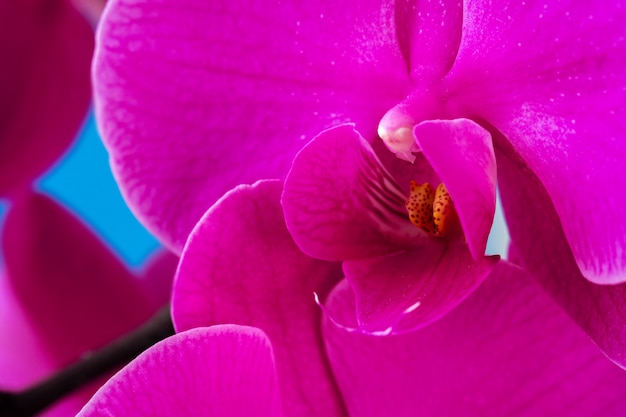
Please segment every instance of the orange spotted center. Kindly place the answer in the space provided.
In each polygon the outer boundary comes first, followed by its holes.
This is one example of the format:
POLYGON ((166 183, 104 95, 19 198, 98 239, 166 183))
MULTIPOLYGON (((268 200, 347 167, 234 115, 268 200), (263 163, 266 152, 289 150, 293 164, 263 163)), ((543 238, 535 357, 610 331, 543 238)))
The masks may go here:
POLYGON ((414 181, 410 181, 410 195, 408 200, 405 205, 408 212, 410 221, 415 225, 427 233, 432 236, 444 236, 450 232, 455 226, 458 220, 451 198, 444 184, 439 184, 436 190, 427 182, 421 185, 414 181))

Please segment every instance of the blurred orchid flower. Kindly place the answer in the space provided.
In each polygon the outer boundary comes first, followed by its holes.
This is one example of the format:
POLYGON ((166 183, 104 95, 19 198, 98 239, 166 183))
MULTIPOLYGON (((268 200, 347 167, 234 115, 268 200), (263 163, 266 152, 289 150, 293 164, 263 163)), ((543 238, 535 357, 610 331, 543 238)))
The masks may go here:
MULTIPOLYGON (((17 198, 11 207, 3 227, 2 242, 6 271, 1 281, 0 296, 3 300, 0 312, 0 384, 3 390, 18 391, 77 361, 86 353, 96 350, 141 325, 169 300, 175 264, 167 254, 158 255, 147 267, 140 277, 128 270, 102 242, 72 214, 48 197, 42 194, 26 193, 17 198)), ((104 381, 100 379, 61 401, 42 414, 48 416, 74 416, 104 381)))
POLYGON ((0 75, 0 196, 9 196, 22 186, 26 186, 50 167, 71 144, 85 118, 91 96, 91 87, 89 71, 94 45, 93 30, 68 0, 27 0, 18 2, 6 1, 0 2, 0 55, 3 63, 0 75))

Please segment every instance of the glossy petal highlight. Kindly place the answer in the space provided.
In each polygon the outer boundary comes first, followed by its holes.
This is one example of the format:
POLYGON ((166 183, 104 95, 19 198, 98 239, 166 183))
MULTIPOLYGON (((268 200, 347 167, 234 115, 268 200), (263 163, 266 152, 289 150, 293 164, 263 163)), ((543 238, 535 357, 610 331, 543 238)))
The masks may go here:
POLYGON ((78 417, 101 416, 133 417, 138 416, 192 416, 205 417, 222 416, 226 417, 255 416, 279 417, 283 415, 281 411, 279 392, 270 342, 260 330, 244 326, 224 325, 189 330, 161 341, 140 355, 105 384, 78 415, 78 417))
POLYGON ((396 39, 392 2, 385 0, 362 1, 356 9, 351 1, 315 2, 248 1, 244 2, 189 0, 182 3, 169 0, 151 1, 118 0, 110 3, 101 22, 94 64, 95 108, 103 138, 112 156, 112 167, 134 212, 164 242, 179 251, 196 221, 223 193, 240 183, 249 183, 261 178, 284 178, 296 152, 322 129, 347 121, 354 121, 363 133, 374 136, 377 122, 387 108, 408 92, 408 75, 396 39))
POLYGON ((183 252, 175 280, 172 309, 175 326, 178 331, 195 327, 224 323, 234 323, 258 327, 268 335, 274 349, 284 412, 290 416, 345 416, 341 399, 328 366, 322 343, 320 329, 321 312, 314 300, 314 292, 324 296, 341 277, 340 265, 312 259, 303 254, 294 243, 285 226, 280 203, 282 182, 270 181, 236 188, 227 194, 209 210, 194 229, 183 252))
MULTIPOLYGON (((626 407, 626 374, 603 356, 566 314, 544 293, 540 287, 519 270, 501 263, 488 279, 460 305, 444 318, 426 328, 404 335, 385 337, 374 337, 345 332, 327 321, 323 327, 329 357, 351 417, 435 415, 445 417, 469 416, 494 417, 568 416, 587 417, 599 415, 620 415, 626 407)), ((327 303, 331 313, 354 320, 354 304, 349 302, 350 289, 344 282, 337 287, 327 303)))

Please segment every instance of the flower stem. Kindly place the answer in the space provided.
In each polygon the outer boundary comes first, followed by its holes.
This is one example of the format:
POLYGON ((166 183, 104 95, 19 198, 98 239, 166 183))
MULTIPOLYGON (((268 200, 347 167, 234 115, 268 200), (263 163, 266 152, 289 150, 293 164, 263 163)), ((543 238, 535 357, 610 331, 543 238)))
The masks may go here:
POLYGON ((174 330, 170 316, 170 309, 168 305, 155 314, 150 320, 140 327, 114 341, 97 351, 86 354, 80 360, 46 379, 20 392, 12 392, 0 391, 0 417, 30 417, 34 416, 65 396, 98 377, 114 370, 126 364, 152 345, 174 334, 174 330))

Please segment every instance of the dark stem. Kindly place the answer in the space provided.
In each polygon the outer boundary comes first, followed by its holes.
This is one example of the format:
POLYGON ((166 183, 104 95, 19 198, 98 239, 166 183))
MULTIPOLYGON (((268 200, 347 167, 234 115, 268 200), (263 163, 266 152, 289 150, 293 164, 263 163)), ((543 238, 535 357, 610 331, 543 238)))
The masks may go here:
POLYGON ((34 416, 65 396, 89 382, 126 364, 152 345, 174 334, 174 330, 170 316, 170 310, 169 305, 161 310, 142 326, 97 351, 84 356, 81 360, 73 364, 47 379, 21 392, 15 393, 0 391, 0 417, 30 417, 34 416))

